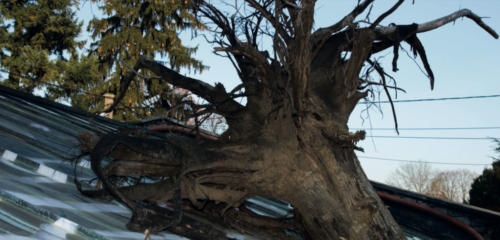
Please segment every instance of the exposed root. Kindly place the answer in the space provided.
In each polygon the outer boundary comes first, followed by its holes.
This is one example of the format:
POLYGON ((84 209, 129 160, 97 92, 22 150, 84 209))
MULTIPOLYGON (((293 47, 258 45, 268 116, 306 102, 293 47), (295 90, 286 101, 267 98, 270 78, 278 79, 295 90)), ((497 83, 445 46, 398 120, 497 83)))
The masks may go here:
MULTIPOLYGON (((259 239, 272 239, 297 240, 300 235, 304 236, 302 225, 298 218, 288 219, 275 219, 258 215, 244 208, 232 208, 226 212, 223 216, 218 215, 225 206, 222 204, 217 204, 212 201, 207 203, 203 211, 204 214, 215 221, 220 222, 233 228, 242 233, 257 237, 259 239), (213 219, 214 216, 219 216, 219 218, 213 219)), ((188 209, 186 212, 190 212, 188 209)))
POLYGON ((121 160, 114 160, 105 167, 103 171, 104 175, 115 176, 145 176, 149 177, 162 176, 175 176, 179 175, 180 171, 180 165, 171 165, 154 163, 133 161, 121 160))
MULTIPOLYGON (((190 209, 191 213, 202 213, 207 210, 205 202, 210 201, 219 203, 218 211, 219 221, 223 222, 225 213, 236 207, 240 207, 249 196, 248 186, 242 185, 256 170, 240 161, 232 161, 216 158, 205 163, 201 160, 191 159, 186 159, 185 149, 178 147, 187 142, 171 145, 167 142, 133 136, 110 134, 103 136, 98 141, 96 136, 82 132, 82 150, 90 152, 92 170, 96 173, 98 180, 102 183, 103 189, 91 190, 82 189, 82 185, 77 181, 77 186, 83 194, 89 197, 112 198, 122 202, 132 210, 133 214, 127 228, 134 231, 144 232, 146 230, 153 233, 167 229, 189 231, 187 227, 177 226, 182 221, 184 209, 190 209), (189 199, 190 203, 198 209, 186 208, 186 203, 181 199, 189 199), (103 167, 102 161, 107 157, 111 157, 112 161, 103 167), (142 178, 149 179, 149 183, 140 182, 142 178), (131 182, 126 179, 137 179, 131 182)), ((210 153, 205 156, 211 158, 219 155, 210 153)))

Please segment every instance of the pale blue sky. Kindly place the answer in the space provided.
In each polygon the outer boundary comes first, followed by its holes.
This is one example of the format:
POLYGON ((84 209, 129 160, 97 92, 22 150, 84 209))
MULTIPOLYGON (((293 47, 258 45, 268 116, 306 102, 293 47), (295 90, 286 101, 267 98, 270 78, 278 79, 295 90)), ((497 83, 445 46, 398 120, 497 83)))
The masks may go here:
MULTIPOLYGON (((426 49, 429 61, 436 77, 435 89, 431 92, 428 80, 411 59, 401 52, 398 64, 399 72, 391 74, 398 80, 398 86, 406 90, 408 94, 398 93, 398 99, 434 98, 464 96, 500 94, 500 40, 494 39, 469 19, 461 19, 437 30, 419 35, 426 49)), ((391 172, 402 163, 361 158, 361 156, 456 163, 490 163, 494 145, 491 140, 438 140, 369 138, 358 144, 365 149, 365 153, 358 153, 363 167, 369 178, 378 181, 384 181, 391 172)), ((471 127, 500 127, 500 98, 487 98, 487 99, 407 103, 397 103, 396 108, 400 128, 471 127)), ((483 20, 499 33, 500 29, 500 2, 496 0, 442 0, 438 1, 424 0, 415 0, 414 6, 411 0, 404 3, 394 14, 386 19, 383 24, 395 23, 402 24, 420 23, 446 15, 461 8, 469 8, 480 16, 491 17, 483 20)), ((213 55, 211 46, 205 43, 202 38, 192 39, 185 37, 183 41, 192 46, 199 45, 199 50, 195 56, 211 68, 196 77, 211 83, 220 82, 230 89, 238 84, 239 80, 229 60, 213 55)), ((317 4, 316 19, 316 27, 328 25, 337 21, 353 8, 357 1, 343 0, 319 0, 317 4)), ((401 136, 472 137, 500 137, 500 129, 485 130, 435 131, 400 131, 401 136)), ((389 128, 394 126, 390 109, 387 104, 383 104, 381 113, 375 108, 370 111, 371 121, 373 128, 389 128)), ((361 111, 365 105, 359 105, 350 117, 349 126, 353 128, 364 127, 369 128, 369 122, 361 119, 361 111)), ((396 1, 380 0, 375 2, 375 6, 372 12, 372 20, 396 1)), ((484 166, 475 166, 432 165, 437 169, 446 170, 464 168, 480 173, 484 166)), ((91 12, 89 1, 82 8, 79 16, 86 19, 96 13, 96 5, 91 12)), ((367 134, 396 136, 394 131, 374 131, 367 134)), ((390 64, 393 53, 385 52, 380 55, 388 54, 385 63, 390 64)), ((382 93, 381 100, 386 100, 382 93)), ((392 69, 387 65, 386 70, 392 69)))

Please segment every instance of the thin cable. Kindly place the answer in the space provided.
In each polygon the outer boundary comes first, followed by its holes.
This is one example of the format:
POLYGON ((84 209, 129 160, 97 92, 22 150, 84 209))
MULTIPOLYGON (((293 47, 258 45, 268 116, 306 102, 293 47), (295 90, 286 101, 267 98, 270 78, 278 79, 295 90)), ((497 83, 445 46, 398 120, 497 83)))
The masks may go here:
POLYGON ((387 161, 400 162, 419 163, 434 164, 447 165, 451 165, 470 166, 480 166, 491 165, 491 163, 486 163, 482 164, 478 163, 461 163, 443 162, 425 161, 411 160, 403 159, 389 158, 385 158, 366 156, 358 156, 358 158, 363 159, 369 159, 387 161))
MULTIPOLYGON (((432 101, 436 101, 455 100, 474 99, 489 98, 493 98, 500 97, 500 94, 496 94, 494 95, 487 95, 471 96, 457 97, 435 98, 414 99, 400 100, 394 100, 391 102, 396 103, 419 102, 432 101)), ((82 91, 81 89, 71 88, 67 87, 63 89, 68 89, 76 91, 79 91, 84 94, 97 96, 102 97, 102 95, 94 94, 87 91, 82 91)), ((358 102, 361 104, 371 104, 386 103, 390 103, 390 101, 366 101, 364 102, 358 102)), ((39 82, 44 85, 49 85, 57 87, 61 87, 59 85, 47 82, 39 82)))
POLYGON ((387 136, 376 135, 372 136, 368 136, 366 137, 381 138, 393 138, 412 139, 422 139, 441 140, 489 140, 498 139, 498 137, 445 137, 425 136, 387 136))
MULTIPOLYGON (((437 128, 439 127, 434 128, 430 127, 432 128, 399 128, 399 130, 416 131, 435 131, 440 130, 438 131, 445 130, 483 130, 500 129, 500 127, 457 127, 441 128, 437 128)), ((394 131, 394 128, 349 128, 352 130, 371 130, 384 131, 389 130, 394 131)))
MULTIPOLYGON (((472 96, 456 97, 436 98, 413 99, 401 100, 394 100, 391 102, 396 103, 401 103, 416 102, 435 101, 455 100, 473 99, 492 98, 500 97, 500 94, 497 94, 493 95, 488 95, 472 96)), ((390 101, 366 101, 364 102, 358 102, 361 104, 371 104, 386 103, 390 103, 390 101)))

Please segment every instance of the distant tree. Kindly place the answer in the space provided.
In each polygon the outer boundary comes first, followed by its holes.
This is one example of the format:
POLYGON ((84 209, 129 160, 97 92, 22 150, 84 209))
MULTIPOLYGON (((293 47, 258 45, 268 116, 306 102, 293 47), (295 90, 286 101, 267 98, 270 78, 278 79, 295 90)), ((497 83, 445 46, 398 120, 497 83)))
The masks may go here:
POLYGON ((451 201, 467 203, 469 199, 469 192, 471 188, 472 183, 477 174, 475 174, 471 171, 466 169, 462 169, 458 170, 446 171, 439 172, 432 178, 431 183, 430 190, 427 194, 432 196, 451 201))
POLYGON ((447 171, 439 171, 434 169, 428 164, 424 162, 419 162, 417 163, 410 163, 404 164, 397 168, 389 177, 386 181, 388 184, 411 191, 447 200, 458 202, 467 202, 469 198, 468 194, 473 180, 476 175, 468 169, 462 169, 447 171))
POLYGON ((493 157, 494 161, 492 164, 492 168, 484 169, 482 175, 476 178, 473 183, 470 192, 470 204, 485 208, 488 208, 496 211, 500 211, 500 140, 495 138, 495 141, 499 146, 495 149, 498 154, 499 152, 499 157, 493 157))
POLYGON ((431 191, 431 187, 432 181, 437 172, 428 164, 422 161, 417 163, 407 163, 399 166, 389 177, 386 181, 388 184, 408 190, 420 193, 427 194, 431 191))

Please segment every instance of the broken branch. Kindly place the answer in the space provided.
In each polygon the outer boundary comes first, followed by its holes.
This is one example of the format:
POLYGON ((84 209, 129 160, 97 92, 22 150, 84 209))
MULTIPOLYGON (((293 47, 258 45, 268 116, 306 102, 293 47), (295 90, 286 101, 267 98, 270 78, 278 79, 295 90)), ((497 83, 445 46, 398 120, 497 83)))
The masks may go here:
POLYGON ((311 37, 315 43, 319 43, 319 45, 315 47, 317 48, 321 48, 323 43, 327 40, 330 35, 336 32, 353 23, 354 19, 366 9, 374 0, 366 0, 356 6, 352 11, 338 22, 330 26, 316 30, 312 35, 312 37, 311 37))
MULTIPOLYGON (((456 20, 461 17, 466 17, 472 20, 497 40, 500 36, 490 27, 483 22, 481 18, 468 9, 462 9, 446 16, 424 23, 418 24, 417 33, 420 33, 430 31, 440 27, 446 24, 456 20)), ((384 35, 389 35, 396 31, 398 26, 394 25, 395 26, 381 27, 376 27, 376 31, 384 35)))
POLYGON ((197 95, 205 99, 216 106, 216 109, 222 113, 235 112, 241 110, 243 106, 230 98, 224 88, 219 85, 215 86, 215 87, 197 79, 181 75, 175 71, 168 68, 159 63, 144 56, 139 59, 140 66, 149 70, 162 77, 162 79, 171 84, 188 90, 197 95))

